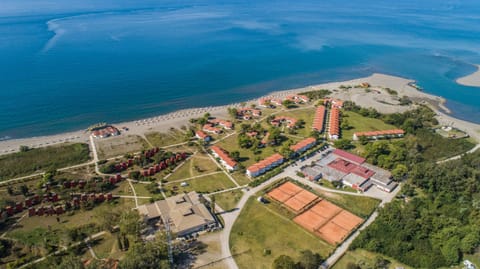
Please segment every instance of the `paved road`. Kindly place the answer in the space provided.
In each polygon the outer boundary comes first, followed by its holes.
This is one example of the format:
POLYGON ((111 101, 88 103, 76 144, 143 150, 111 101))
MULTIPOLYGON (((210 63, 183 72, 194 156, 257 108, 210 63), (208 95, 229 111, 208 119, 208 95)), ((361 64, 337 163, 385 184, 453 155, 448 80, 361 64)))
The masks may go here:
POLYGON ((444 160, 438 161, 437 160, 437 164, 438 164, 454 160, 459 159, 465 154, 469 154, 474 152, 479 149, 480 149, 480 144, 477 144, 475 147, 470 150, 466 152, 455 156, 444 160))
MULTIPOLYGON (((296 172, 301 166, 310 164, 312 160, 318 158, 322 155, 318 153, 303 161, 297 161, 296 164, 288 166, 283 172, 258 186, 247 190, 237 205, 238 210, 233 211, 222 214, 225 224, 225 226, 220 235, 221 250, 222 256, 225 260, 229 269, 238 269, 238 266, 235 261, 230 250, 230 235, 233 225, 249 198, 259 191, 271 184, 283 178, 288 177, 292 178, 315 189, 348 195, 363 196, 376 198, 382 200, 381 206, 391 201, 396 195, 400 189, 400 186, 393 192, 389 194, 378 190, 376 188, 372 188, 364 194, 331 189, 323 187, 308 180, 297 176, 296 172)), ((326 263, 333 264, 342 256, 359 233, 359 231, 363 229, 372 223, 379 214, 375 211, 362 225, 359 230, 350 236, 343 244, 339 246, 333 254, 327 259, 326 263)))

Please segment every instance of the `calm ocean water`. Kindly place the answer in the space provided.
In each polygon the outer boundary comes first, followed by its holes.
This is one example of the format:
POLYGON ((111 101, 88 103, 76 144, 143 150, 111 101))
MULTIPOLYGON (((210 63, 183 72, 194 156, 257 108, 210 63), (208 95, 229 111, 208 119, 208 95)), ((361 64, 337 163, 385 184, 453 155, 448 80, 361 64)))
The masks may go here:
POLYGON ((447 98, 449 107, 456 117, 480 123, 480 88, 464 87, 456 84, 455 79, 474 71, 473 63, 480 63, 480 3, 476 1, 401 1, 400 5, 387 1, 269 1, 261 0, 250 3, 227 1, 167 1, 129 0, 125 1, 21 0, 1 0, 0 5, 0 137, 9 136, 15 138, 49 134, 81 129, 97 122, 116 122, 143 118, 183 108, 224 104, 257 97, 271 91, 369 75, 375 71, 414 79, 429 92, 447 98))

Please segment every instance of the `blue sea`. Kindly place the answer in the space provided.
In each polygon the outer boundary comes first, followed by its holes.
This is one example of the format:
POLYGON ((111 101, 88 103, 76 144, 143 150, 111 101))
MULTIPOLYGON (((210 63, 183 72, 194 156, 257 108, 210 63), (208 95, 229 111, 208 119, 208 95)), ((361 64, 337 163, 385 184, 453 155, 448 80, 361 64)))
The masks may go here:
POLYGON ((225 104, 258 97, 271 91, 326 82, 356 78, 378 72, 415 79, 427 92, 445 97, 448 101, 447 105, 456 117, 480 123, 480 88, 460 86, 454 82, 459 77, 472 73, 480 62, 480 1, 365 0, 235 1, 218 1, 82 0, 0 0, 0 137, 17 138, 50 134, 81 129, 98 122, 118 122, 148 117, 184 108, 225 104))

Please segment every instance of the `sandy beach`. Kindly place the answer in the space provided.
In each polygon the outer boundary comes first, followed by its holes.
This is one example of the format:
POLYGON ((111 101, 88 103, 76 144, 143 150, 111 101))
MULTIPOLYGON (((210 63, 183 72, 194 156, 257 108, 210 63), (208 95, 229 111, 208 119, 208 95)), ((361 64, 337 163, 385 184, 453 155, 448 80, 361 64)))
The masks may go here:
MULTIPOLYGON (((427 104, 437 112, 439 121, 444 125, 452 126, 465 131, 473 138, 480 142, 480 125, 457 119, 448 115, 449 111, 444 105, 445 101, 443 98, 424 93, 408 85, 413 80, 381 74, 374 74, 370 76, 347 81, 329 83, 282 91, 273 92, 267 96, 280 98, 292 93, 296 93, 313 90, 328 89, 332 91, 332 97, 344 100, 351 100, 363 107, 372 107, 383 113, 405 112, 413 106, 399 106, 398 97, 407 96, 416 102, 427 104), (359 85, 364 82, 371 84, 370 91, 360 88, 340 89, 340 85, 349 86, 359 85), (398 92, 397 96, 388 93, 384 88, 389 88, 398 92)), ((112 124, 119 128, 127 127, 129 131, 122 131, 122 135, 136 134, 142 136, 147 132, 154 131, 167 131, 172 127, 178 128, 189 123, 189 119, 199 117, 208 112, 213 116, 220 118, 228 118, 227 107, 240 107, 240 103, 235 103, 222 106, 195 108, 177 111, 163 115, 139 120, 112 124)), ((18 151, 21 144, 34 148, 68 142, 88 142, 89 134, 83 130, 48 136, 0 141, 0 155, 18 151)), ((258 101, 256 100, 244 101, 249 105, 258 101)), ((480 78, 480 72, 476 75, 480 78)))
POLYGON ((459 84, 466 86, 480 87, 480 65, 476 65, 478 70, 473 73, 464 77, 458 79, 455 81, 459 84))

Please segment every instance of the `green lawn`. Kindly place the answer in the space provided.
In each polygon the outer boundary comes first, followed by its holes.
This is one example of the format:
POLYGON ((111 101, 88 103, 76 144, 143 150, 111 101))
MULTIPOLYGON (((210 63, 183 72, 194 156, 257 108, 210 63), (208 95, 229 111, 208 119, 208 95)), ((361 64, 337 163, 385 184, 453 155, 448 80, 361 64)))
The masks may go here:
POLYGON ((397 129, 395 126, 384 123, 381 119, 377 119, 365 117, 357 113, 350 111, 342 111, 342 120, 348 120, 349 125, 352 127, 350 130, 342 130, 342 138, 348 139, 352 139, 353 133, 357 132, 382 130, 397 129))
POLYGON ((352 263, 357 264, 361 266, 361 268, 375 268, 375 262, 377 257, 381 257, 381 258, 389 260, 391 262, 388 268, 393 269, 398 267, 402 267, 406 269, 412 268, 411 267, 404 265, 393 259, 385 256, 360 249, 356 249, 358 250, 350 251, 346 252, 344 256, 331 268, 334 269, 342 269, 347 268, 347 264, 352 263))
POLYGON ((240 254, 234 258, 241 269, 258 268, 271 268, 272 263, 275 258, 283 254, 288 255, 296 259, 300 251, 308 249, 318 253, 323 257, 327 257, 329 253, 333 252, 333 247, 324 242, 314 235, 309 233, 289 219, 282 216, 269 209, 264 205, 257 201, 255 197, 251 197, 243 209, 233 227, 230 236, 230 247, 233 254, 240 254), (264 255, 264 250, 269 250, 271 254, 264 255))
MULTIPOLYGON (((118 249, 118 245, 116 237, 116 235, 108 232, 102 236, 100 241, 99 239, 96 244, 92 245, 92 248, 98 258, 103 259, 108 258, 112 258, 117 259, 124 256, 124 252, 123 252, 118 249)), ((88 256, 91 254, 89 253, 86 255, 88 256)))
POLYGON ((145 149, 149 148, 148 143, 141 137, 137 135, 129 135, 125 136, 120 136, 95 140, 97 150, 99 159, 103 159, 110 158, 123 155, 129 153, 133 153, 141 151, 145 149))
POLYGON ((363 218, 365 218, 371 214, 375 209, 379 205, 380 201, 376 199, 368 197, 343 194, 324 192, 318 192, 328 200, 357 215, 363 218))
POLYGON ((0 181, 15 177, 31 174, 37 172, 42 172, 49 169, 56 169, 86 162, 90 159, 88 145, 83 143, 65 143, 63 144, 33 149, 25 152, 21 152, 3 155, 0 156, 0 181))
POLYGON ((243 191, 236 189, 238 190, 234 190, 218 194, 215 195, 215 200, 216 202, 223 210, 228 211, 234 209, 236 205, 243 195, 243 191))
POLYGON ((274 147, 268 146, 262 149, 261 150, 261 154, 255 155, 251 149, 241 148, 238 144, 238 135, 233 135, 216 144, 216 145, 230 152, 234 151, 238 151, 240 154, 240 160, 241 164, 247 167, 261 160, 274 154, 276 151, 281 149, 281 146, 274 147))
POLYGON ((95 213, 104 209, 112 209, 131 210, 131 208, 135 207, 133 199, 116 199, 114 203, 109 203, 105 202, 96 206, 91 210, 75 210, 73 215, 69 216, 66 214, 60 215, 60 222, 56 222, 56 216, 43 216, 27 217, 23 219, 14 231, 27 231, 37 227, 48 228, 49 225, 53 229, 73 228, 90 223, 95 223, 99 222, 95 213))
POLYGON ((295 135, 305 137, 309 137, 312 130, 313 118, 314 120, 315 112, 315 108, 313 108, 309 107, 309 108, 294 110, 286 112, 282 112, 275 115, 278 116, 286 116, 294 118, 298 120, 303 120, 305 123, 304 128, 302 128, 296 129, 297 134, 295 135))
POLYGON ((185 192, 196 191, 200 193, 208 193, 236 187, 236 185, 223 173, 219 173, 215 174, 197 178, 186 181, 184 181, 188 183, 188 186, 182 187, 180 186, 181 182, 167 184, 163 187, 168 191, 166 191, 167 195, 171 195, 171 189, 172 191, 175 185, 178 189, 177 192, 185 192))
POLYGON ((170 130, 167 132, 150 132, 145 134, 146 139, 154 146, 157 147, 164 147, 170 145, 181 143, 186 141, 186 138, 185 133, 180 130, 176 129, 172 129, 174 130, 170 130))
POLYGON ((218 171, 219 168, 207 154, 203 153, 198 153, 191 158, 185 163, 169 177, 165 180, 171 181, 193 177, 218 171))
POLYGON ((243 172, 237 171, 231 174, 232 176, 236 181, 239 185, 245 185, 251 182, 251 179, 243 172))

